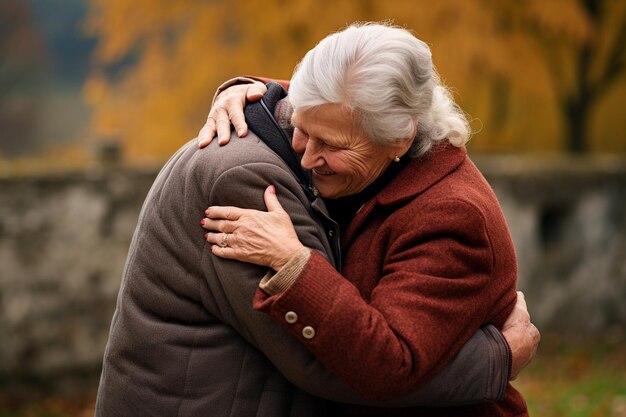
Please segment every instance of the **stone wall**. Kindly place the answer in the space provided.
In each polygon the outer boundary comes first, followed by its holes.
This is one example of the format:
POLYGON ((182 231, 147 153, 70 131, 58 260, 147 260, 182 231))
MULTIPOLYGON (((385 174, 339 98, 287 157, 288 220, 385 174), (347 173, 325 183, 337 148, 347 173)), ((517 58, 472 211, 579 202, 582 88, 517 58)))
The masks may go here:
MULTIPOLYGON (((112 169, 32 177, 0 178, 0 389, 16 381, 49 381, 67 375, 97 375, 106 341, 126 254, 142 202, 158 170, 139 171, 117 167, 112 169)), ((478 159, 477 163, 495 189, 509 223, 519 256, 519 287, 526 292, 533 319, 545 334, 552 332, 570 336, 594 337, 626 326, 626 164, 623 158, 535 160, 512 157, 478 159)))
POLYGON ((156 174, 155 169, 148 172, 113 170, 109 172, 95 172, 0 180, 0 383, 21 380, 43 381, 62 375, 88 373, 99 369, 127 251, 143 200, 156 174))
POLYGON ((532 318, 545 335, 557 334, 570 341, 578 341, 607 336, 623 338, 626 327, 626 214, 626 160, 618 157, 598 157, 594 159, 561 158, 527 159, 502 157, 476 161, 492 185, 499 199, 511 230, 518 257, 520 289, 525 292, 532 318))

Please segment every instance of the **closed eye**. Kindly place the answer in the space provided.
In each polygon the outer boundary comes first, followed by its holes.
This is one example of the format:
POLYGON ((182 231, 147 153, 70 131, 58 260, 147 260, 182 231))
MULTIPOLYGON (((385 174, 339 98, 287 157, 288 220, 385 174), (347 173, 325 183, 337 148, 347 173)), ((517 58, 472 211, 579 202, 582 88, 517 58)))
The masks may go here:
POLYGON ((323 144, 324 142, 324 147, 328 150, 332 152, 344 150, 345 148, 340 147, 338 146, 330 145, 327 143, 322 141, 323 144))
POLYGON ((332 152, 347 149, 347 148, 342 147, 328 144, 328 141, 322 138, 311 136, 305 131, 301 128, 294 126, 294 134, 299 134, 303 136, 308 140, 313 141, 316 145, 328 150, 332 152))
POLYGON ((309 135, 305 131, 300 128, 296 127, 294 127, 294 133, 297 132, 304 136, 308 138, 309 135))

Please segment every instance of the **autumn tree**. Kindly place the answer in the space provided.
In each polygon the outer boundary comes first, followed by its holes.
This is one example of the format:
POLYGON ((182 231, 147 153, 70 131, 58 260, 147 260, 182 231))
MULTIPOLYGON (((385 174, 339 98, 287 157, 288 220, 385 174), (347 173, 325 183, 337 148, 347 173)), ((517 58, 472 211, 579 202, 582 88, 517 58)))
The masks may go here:
POLYGON ((547 2, 540 0, 528 0, 512 2, 489 1, 488 5, 497 11, 497 18, 512 31, 516 30, 529 37, 534 43, 534 48, 541 57, 550 76, 556 97, 556 103, 562 116, 564 137, 567 149, 576 153, 588 151, 589 122, 596 104, 616 82, 626 74, 626 2, 619 0, 576 0, 547 2))
POLYGON ((247 73, 288 78, 297 61, 324 36, 355 21, 392 19, 396 24, 407 27, 432 46, 434 60, 445 82, 451 85, 458 101, 482 130, 470 144, 475 150, 519 151, 563 148, 570 139, 584 143, 589 116, 606 91, 617 83, 623 64, 623 2, 612 0, 599 1, 598 20, 583 0, 522 0, 514 2, 491 0, 440 0, 436 2, 423 0, 353 1, 319 0, 284 1, 280 0, 185 0, 171 1, 145 0, 91 0, 86 30, 98 38, 94 70, 84 88, 85 96, 94 109, 93 129, 98 136, 118 137, 130 158, 169 154, 185 140, 193 137, 204 122, 214 90, 220 82, 233 76, 247 73), (565 127, 581 122, 578 128, 558 129, 561 119, 565 127))
POLYGON ((305 0, 294 2, 245 0, 215 1, 183 0, 172 2, 149 0, 91 0, 90 12, 86 24, 87 31, 99 38, 95 58, 96 66, 84 89, 86 99, 94 109, 94 131, 98 135, 118 137, 123 143, 125 153, 135 159, 149 155, 168 154, 197 133, 206 117, 213 93, 221 81, 242 73, 265 74, 277 77, 289 78, 297 59, 329 32, 346 25, 346 16, 361 16, 359 2, 336 2, 328 0, 305 0))

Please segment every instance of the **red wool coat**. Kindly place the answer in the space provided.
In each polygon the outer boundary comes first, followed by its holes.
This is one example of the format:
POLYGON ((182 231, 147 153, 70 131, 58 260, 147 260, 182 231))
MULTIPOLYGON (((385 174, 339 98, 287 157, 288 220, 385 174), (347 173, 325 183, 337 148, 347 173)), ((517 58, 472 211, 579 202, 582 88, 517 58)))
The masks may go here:
MULTIPOLYGON (((315 252, 293 285, 283 293, 272 297, 258 289, 254 302, 255 308, 268 314, 305 344, 325 366, 361 394, 384 401, 416 389, 443 367, 480 326, 491 323, 500 329, 516 301, 516 258, 508 228, 496 198, 487 182, 467 156, 465 148, 447 147, 430 153, 427 158, 413 161, 384 189, 358 212, 342 240, 345 267, 342 275, 315 252), (291 313, 287 323, 286 312, 296 312, 297 321, 291 313)), ((367 408, 337 404, 337 415, 432 416, 527 416, 526 404, 520 394, 510 384, 502 402, 451 408, 411 409, 367 408)))

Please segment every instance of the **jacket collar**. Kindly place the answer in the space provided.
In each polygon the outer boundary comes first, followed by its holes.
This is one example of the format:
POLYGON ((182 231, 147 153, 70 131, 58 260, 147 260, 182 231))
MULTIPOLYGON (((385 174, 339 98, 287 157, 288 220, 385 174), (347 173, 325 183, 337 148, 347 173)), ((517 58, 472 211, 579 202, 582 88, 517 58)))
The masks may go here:
POLYGON ((467 151, 465 147, 458 147, 447 144, 432 151, 423 158, 413 161, 406 167, 377 195, 376 200, 380 205, 392 205, 414 197, 428 189, 457 168, 466 159, 467 151))
POLYGON ((378 195, 363 206, 349 226, 342 240, 342 247, 348 248, 356 236, 356 232, 378 204, 385 206, 396 204, 413 198, 431 187, 457 168, 465 160, 467 153, 466 148, 449 145, 445 145, 435 149, 421 159, 413 161, 400 172, 378 195))

